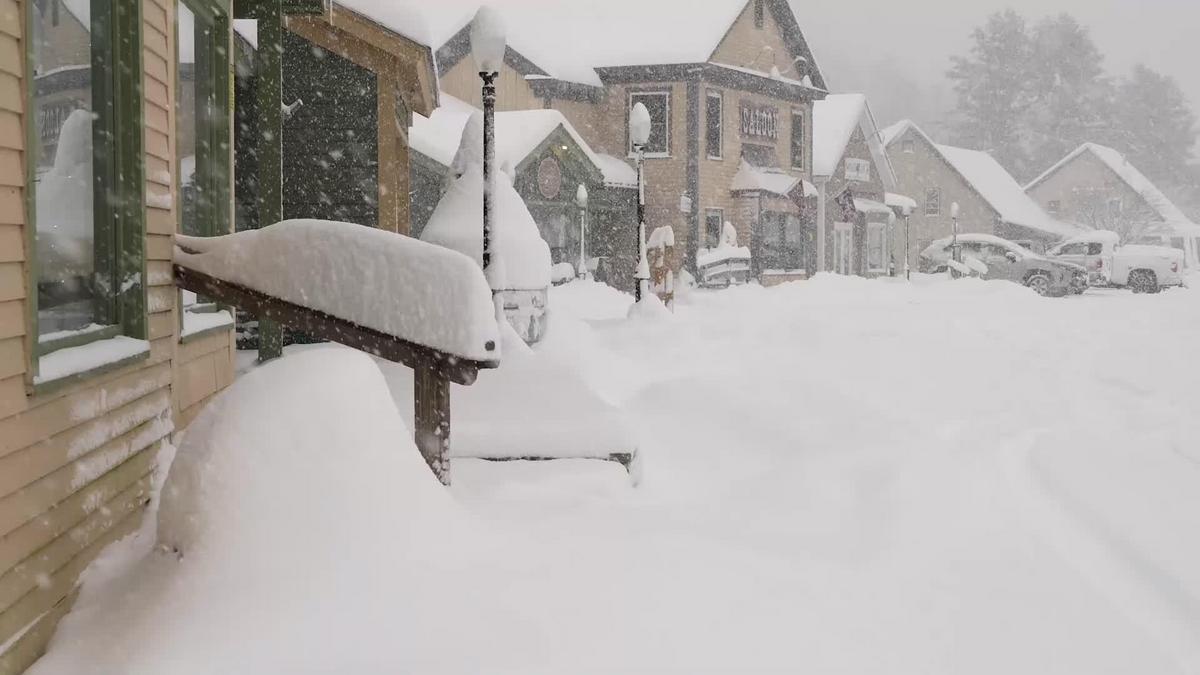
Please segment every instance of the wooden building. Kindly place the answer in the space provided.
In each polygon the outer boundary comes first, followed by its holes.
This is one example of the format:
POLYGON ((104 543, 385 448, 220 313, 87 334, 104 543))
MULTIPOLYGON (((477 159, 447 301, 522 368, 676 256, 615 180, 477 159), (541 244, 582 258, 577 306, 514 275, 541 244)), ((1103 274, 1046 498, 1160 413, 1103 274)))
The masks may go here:
POLYGON ((909 246, 905 251, 903 237, 894 237, 894 254, 898 268, 902 268, 906 255, 912 269, 916 269, 919 254, 934 241, 953 234, 952 204, 960 204, 959 225, 960 232, 991 234, 1040 249, 1079 233, 1084 229, 1053 218, 1027 196, 1016 180, 987 153, 937 144, 912 121, 902 121, 882 131, 881 136, 897 178, 897 191, 916 200, 919 204, 911 218, 909 246))
MULTIPOLYGON (((805 183, 812 183, 812 104, 825 96, 825 82, 787 0, 717 0, 708 2, 613 0, 581 8, 576 3, 492 3, 504 16, 509 32, 509 47, 498 83, 499 110, 559 109, 597 154, 631 164, 633 155, 626 128, 631 107, 642 102, 652 115, 652 131, 646 152, 647 228, 671 225, 675 235, 673 267, 694 269, 699 251, 717 244, 726 220, 737 228, 740 243, 750 242, 756 259, 768 258, 763 229, 778 229, 778 223, 811 223, 816 213, 805 205, 805 183), (787 193, 778 194, 786 180, 787 193)), ((438 47, 438 65, 443 91, 479 106, 479 77, 469 55, 468 0, 445 0, 425 10, 438 47)), ((618 261, 632 271, 633 257, 618 261)))
POLYGON ((1200 268, 1200 226, 1192 222, 1154 183, 1117 151, 1097 144, 1087 143, 1074 151, 1026 186, 1026 192, 1049 213, 1059 218, 1091 228, 1118 232, 1127 241, 1171 246, 1184 252, 1188 267, 1200 268))

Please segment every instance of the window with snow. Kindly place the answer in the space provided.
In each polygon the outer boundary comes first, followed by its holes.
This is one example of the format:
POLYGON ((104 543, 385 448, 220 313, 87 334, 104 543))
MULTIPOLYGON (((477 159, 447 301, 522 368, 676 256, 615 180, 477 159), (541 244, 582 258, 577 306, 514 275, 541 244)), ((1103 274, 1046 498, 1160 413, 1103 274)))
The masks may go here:
POLYGON ((711 90, 706 93, 706 140, 707 156, 711 159, 721 159, 723 155, 723 99, 720 91, 711 90))
POLYGON ((33 128, 29 157, 29 191, 35 202, 29 214, 36 242, 32 261, 37 272, 35 302, 39 357, 60 349, 127 332, 139 337, 144 330, 141 239, 125 234, 141 232, 145 187, 141 180, 141 129, 132 128, 132 118, 114 115, 114 106, 140 108, 141 72, 135 66, 141 48, 138 0, 83 0, 71 3, 26 2, 33 30, 28 50, 29 66, 37 86, 25 87, 33 128), (95 25, 109 27, 112 35, 127 36, 119 43, 92 29, 95 25))
POLYGON ((867 255, 868 271, 875 273, 887 271, 886 258, 886 225, 881 223, 869 223, 867 234, 867 255))
POLYGON ((176 90, 176 171, 179 199, 179 232, 194 236, 208 236, 229 232, 229 125, 227 37, 217 27, 218 10, 214 10, 215 0, 177 0, 177 70, 179 81, 176 90))
POLYGON ((912 140, 903 140, 901 146, 902 152, 906 154, 915 154, 915 142, 912 140))
POLYGON ((785 271, 795 271, 803 269, 806 254, 804 232, 799 216, 794 213, 763 212, 760 227, 760 240, 762 245, 760 251, 760 264, 763 269, 785 271))
MULTIPOLYGON (((668 157, 670 153, 670 93, 665 91, 630 92, 626 115, 628 120, 628 114, 637 103, 641 103, 646 107, 651 119, 651 132, 644 150, 647 157, 668 157)), ((632 155, 634 149, 630 140, 629 151, 632 155)))
POLYGON ((846 180, 854 181, 869 182, 871 179, 871 166, 869 161, 860 159, 851 159, 845 160, 845 174, 846 180))
POLYGON ((704 248, 715 248, 719 245, 724 219, 724 213, 723 209, 711 208, 706 210, 705 231, 704 248))
POLYGON ((1059 216, 1061 209, 1061 202, 1058 200, 1053 200, 1048 202, 1047 207, 1047 212, 1051 215, 1056 217, 1059 216))
POLYGON ((791 114, 791 138, 790 142, 791 158, 791 167, 798 170, 804 170, 805 166, 805 119, 803 110, 793 110, 791 114))
POLYGON ((925 216, 940 216, 942 211, 941 206, 941 193, 940 188, 935 187, 926 189, 925 200, 925 216))

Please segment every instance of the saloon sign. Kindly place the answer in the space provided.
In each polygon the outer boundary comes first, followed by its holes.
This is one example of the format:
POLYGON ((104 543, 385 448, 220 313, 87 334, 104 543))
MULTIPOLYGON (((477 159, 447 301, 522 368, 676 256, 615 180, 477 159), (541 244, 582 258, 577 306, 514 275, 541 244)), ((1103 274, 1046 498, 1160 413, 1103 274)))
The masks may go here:
POLYGON ((767 106, 759 106, 743 103, 740 108, 741 118, 741 133, 744 137, 748 137, 777 140, 778 136, 778 113, 775 108, 767 106))

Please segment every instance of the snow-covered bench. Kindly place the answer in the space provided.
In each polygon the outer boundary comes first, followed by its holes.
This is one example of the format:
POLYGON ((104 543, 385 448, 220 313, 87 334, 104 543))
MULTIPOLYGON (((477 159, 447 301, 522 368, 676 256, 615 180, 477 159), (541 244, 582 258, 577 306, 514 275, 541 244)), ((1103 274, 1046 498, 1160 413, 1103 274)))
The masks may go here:
POLYGON ((500 340, 491 291, 478 265, 463 254, 411 238, 363 226, 329 221, 298 220, 282 222, 262 229, 214 238, 176 237, 175 284, 223 304, 231 305, 319 337, 406 365, 414 370, 414 434, 417 447, 442 482, 449 482, 450 383, 473 385, 480 370, 499 367, 500 340))

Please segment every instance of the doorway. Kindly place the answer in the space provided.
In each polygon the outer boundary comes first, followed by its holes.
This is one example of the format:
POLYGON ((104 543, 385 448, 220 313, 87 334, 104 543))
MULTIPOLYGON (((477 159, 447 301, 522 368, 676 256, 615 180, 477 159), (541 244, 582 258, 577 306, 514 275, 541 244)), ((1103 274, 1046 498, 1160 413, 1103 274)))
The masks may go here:
POLYGON ((843 275, 850 275, 852 268, 853 234, 853 227, 851 223, 834 223, 834 272, 843 275))

